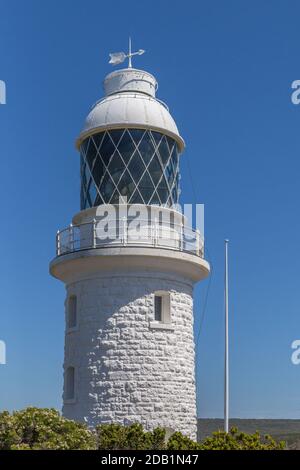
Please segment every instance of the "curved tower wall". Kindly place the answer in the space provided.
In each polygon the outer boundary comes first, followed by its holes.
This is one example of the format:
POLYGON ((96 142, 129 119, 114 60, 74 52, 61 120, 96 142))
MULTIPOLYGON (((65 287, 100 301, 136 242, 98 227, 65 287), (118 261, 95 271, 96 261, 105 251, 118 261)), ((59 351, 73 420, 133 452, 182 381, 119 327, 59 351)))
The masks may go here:
POLYGON ((192 282, 184 277, 170 273, 146 271, 137 269, 129 273, 120 271, 104 273, 85 280, 78 280, 67 285, 67 297, 76 294, 78 311, 78 328, 70 333, 66 329, 65 346, 65 366, 73 366, 76 371, 75 386, 76 390, 75 401, 71 403, 65 402, 62 413, 68 418, 81 421, 87 421, 90 425, 113 422, 123 424, 137 422, 141 423, 149 430, 159 426, 175 429, 196 438, 196 408, 194 359, 192 282), (162 290, 170 293, 171 313, 170 324, 163 327, 154 321, 154 298, 153 293, 162 290))

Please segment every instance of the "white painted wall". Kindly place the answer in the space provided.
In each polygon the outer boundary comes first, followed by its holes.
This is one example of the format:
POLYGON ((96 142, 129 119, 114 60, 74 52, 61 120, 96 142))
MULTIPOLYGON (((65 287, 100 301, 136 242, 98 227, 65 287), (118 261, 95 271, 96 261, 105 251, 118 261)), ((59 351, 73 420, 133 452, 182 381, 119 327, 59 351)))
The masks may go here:
POLYGON ((71 366, 75 367, 75 399, 64 403, 63 414, 68 418, 86 422, 92 426, 101 423, 117 422, 123 424, 140 422, 147 430, 157 426, 170 427, 196 439, 196 401, 194 361, 193 314, 192 282, 178 275, 145 271, 104 273, 87 280, 81 280, 67 285, 67 295, 77 295, 77 327, 66 333, 65 348, 65 368, 71 366), (155 329, 149 326, 154 319, 153 292, 163 290, 170 292, 171 308, 171 329, 155 329))

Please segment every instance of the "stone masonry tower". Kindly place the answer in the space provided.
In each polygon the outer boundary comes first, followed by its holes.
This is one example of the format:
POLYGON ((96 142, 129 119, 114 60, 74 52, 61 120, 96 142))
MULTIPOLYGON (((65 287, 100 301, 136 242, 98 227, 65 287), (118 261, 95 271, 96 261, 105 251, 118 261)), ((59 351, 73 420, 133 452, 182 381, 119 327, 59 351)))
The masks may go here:
POLYGON ((184 148, 184 142, 166 105, 156 98, 157 82, 150 73, 132 68, 130 59, 129 67, 109 74, 104 81, 105 96, 92 107, 77 141, 81 164, 81 211, 74 215, 70 226, 56 234, 57 253, 50 265, 51 274, 66 284, 63 413, 65 417, 93 425, 114 422, 124 424, 139 422, 147 429, 159 426, 171 428, 196 438, 195 356, 193 330, 193 285, 209 275, 209 266, 203 257, 203 243, 201 234, 187 227, 187 221, 176 205, 179 198, 179 156, 184 148))

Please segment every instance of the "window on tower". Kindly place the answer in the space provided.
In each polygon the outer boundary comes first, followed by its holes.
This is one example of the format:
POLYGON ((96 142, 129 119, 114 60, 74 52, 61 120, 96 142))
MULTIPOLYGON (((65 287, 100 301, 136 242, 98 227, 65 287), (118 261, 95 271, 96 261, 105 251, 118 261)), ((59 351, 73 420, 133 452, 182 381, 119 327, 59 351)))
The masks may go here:
POLYGON ((75 398, 75 368, 71 366, 67 368, 65 378, 65 400, 74 400, 75 398))
POLYGON ((170 308, 170 296, 169 292, 161 291, 159 291, 154 294, 154 320, 157 322, 166 323, 170 323, 171 321, 170 308))
POLYGON ((71 295, 68 300, 67 317, 67 327, 68 329, 72 329, 76 327, 77 325, 77 298, 75 295, 71 295))
POLYGON ((155 295, 155 314, 154 316, 156 321, 162 321, 162 300, 163 300, 161 295, 155 295))

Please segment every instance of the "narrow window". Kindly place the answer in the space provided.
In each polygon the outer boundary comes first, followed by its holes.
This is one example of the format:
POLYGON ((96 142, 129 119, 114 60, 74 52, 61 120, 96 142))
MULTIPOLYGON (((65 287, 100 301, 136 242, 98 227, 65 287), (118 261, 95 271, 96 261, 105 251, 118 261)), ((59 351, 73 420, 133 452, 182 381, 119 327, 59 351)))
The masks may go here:
POLYGON ((154 317, 156 321, 162 321, 162 309, 163 299, 161 295, 155 295, 154 300, 155 298, 155 313, 154 317))
POLYGON ((75 397, 75 371, 74 367, 68 367, 66 371, 65 386, 65 397, 67 400, 74 399, 75 397))
POLYGON ((68 318, 67 325, 69 329, 72 328, 76 327, 77 323, 77 297, 74 295, 73 295, 69 297, 68 306, 68 318))
POLYGON ((168 291, 158 291, 154 293, 154 319, 156 322, 167 323, 171 323, 170 294, 168 291))

